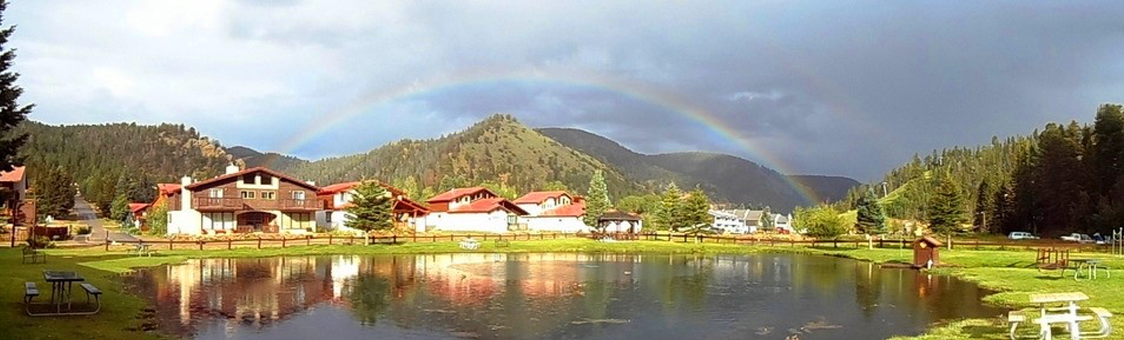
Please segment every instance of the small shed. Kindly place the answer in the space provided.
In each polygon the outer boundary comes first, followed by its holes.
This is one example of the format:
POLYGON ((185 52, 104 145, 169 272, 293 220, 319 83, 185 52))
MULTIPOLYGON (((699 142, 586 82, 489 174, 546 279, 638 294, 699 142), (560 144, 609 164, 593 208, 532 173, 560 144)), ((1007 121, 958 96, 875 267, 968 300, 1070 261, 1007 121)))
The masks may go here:
POLYGON ((938 240, 930 236, 925 236, 913 242, 914 257, 913 262, 913 266, 916 268, 921 268, 926 267, 929 263, 931 261, 933 267, 939 264, 939 249, 943 244, 938 240))

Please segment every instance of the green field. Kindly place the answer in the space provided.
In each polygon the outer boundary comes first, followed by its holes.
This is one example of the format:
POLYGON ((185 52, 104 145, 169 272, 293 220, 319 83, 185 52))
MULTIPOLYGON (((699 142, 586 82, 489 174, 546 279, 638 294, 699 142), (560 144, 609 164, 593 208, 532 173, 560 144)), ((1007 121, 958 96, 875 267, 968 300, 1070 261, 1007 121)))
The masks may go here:
MULTIPOLYGON (((160 251, 153 257, 128 257, 122 249, 107 253, 100 247, 77 249, 48 249, 49 264, 20 264, 19 249, 0 249, 0 266, 7 272, 0 281, 7 289, 0 290, 0 299, 6 307, 0 313, 0 325, 6 336, 20 339, 97 338, 161 338, 157 333, 145 332, 144 302, 138 297, 127 294, 115 276, 135 268, 181 262, 190 258, 219 257, 258 257, 290 255, 444 253, 463 252, 455 242, 365 246, 339 245, 257 249, 160 251), (26 281, 42 282, 42 269, 78 270, 91 282, 105 291, 105 303, 100 314, 88 317, 32 318, 22 314, 22 284, 26 281)), ((1028 297, 1029 293, 1082 291, 1092 298, 1082 305, 1104 307, 1115 313, 1124 314, 1124 272, 1109 279, 1074 281, 1071 272, 1064 278, 1055 272, 1043 273, 1034 268, 1035 253, 1026 251, 972 250, 944 250, 940 257, 949 267, 933 270, 938 273, 958 276, 1000 292, 985 298, 987 303, 1010 308, 1030 308, 1028 297)), ((492 242, 483 242, 479 252, 514 252, 722 253, 797 252, 846 257, 879 263, 903 263, 911 260, 912 254, 909 249, 881 249, 778 247, 704 243, 700 244, 659 241, 642 241, 607 243, 581 239, 540 241, 513 241, 508 247, 496 248, 492 242)), ((995 319, 960 320, 934 327, 930 332, 914 339, 1007 339, 1005 320, 995 319)), ((1112 269, 1124 268, 1124 257, 1079 252, 1073 258, 1094 257, 1102 259, 1112 269)), ((1124 329, 1124 316, 1113 321, 1114 329, 1124 329)), ((1112 337, 1124 340, 1124 334, 1112 337)))

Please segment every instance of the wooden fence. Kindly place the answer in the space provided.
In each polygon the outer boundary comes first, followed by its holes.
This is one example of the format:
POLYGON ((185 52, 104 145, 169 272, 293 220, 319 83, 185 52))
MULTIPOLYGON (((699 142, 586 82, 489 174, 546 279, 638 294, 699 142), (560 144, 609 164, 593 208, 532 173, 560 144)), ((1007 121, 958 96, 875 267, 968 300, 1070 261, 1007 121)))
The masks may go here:
MULTIPOLYGON (((484 241, 529 241, 580 238, 599 239, 608 238, 624 241, 632 240, 663 241, 682 243, 719 243, 781 247, 863 248, 868 246, 868 241, 859 239, 841 240, 802 240, 762 238, 750 235, 742 236, 715 235, 666 234, 648 233, 636 234, 618 233, 598 234, 544 233, 480 234, 467 233, 459 234, 357 236, 307 236, 292 235, 279 238, 251 238, 247 239, 205 240, 141 239, 137 240, 106 242, 104 246, 107 251, 113 243, 127 245, 146 244, 155 249, 217 249, 258 248, 322 245, 386 245, 391 244, 453 242, 468 238, 484 241)), ((970 249, 1031 250, 1043 248, 1056 248, 1090 252, 1109 252, 1109 245, 1083 244, 1074 242, 953 240, 952 249, 970 249)), ((913 239, 881 239, 870 241, 871 246, 881 248, 911 248, 913 239)))
POLYGON ((544 233, 532 234, 528 233, 512 234, 467 234, 415 235, 382 235, 365 237, 361 236, 333 236, 291 235, 278 238, 265 238, 261 237, 245 239, 209 240, 191 240, 149 239, 106 241, 103 245, 108 252, 111 245, 130 245, 145 244, 154 249, 165 249, 169 250, 182 249, 219 249, 285 247, 293 246, 328 245, 372 245, 385 244, 453 242, 471 238, 481 241, 495 240, 500 241, 526 241, 551 240, 587 237, 581 234, 553 233, 544 233))

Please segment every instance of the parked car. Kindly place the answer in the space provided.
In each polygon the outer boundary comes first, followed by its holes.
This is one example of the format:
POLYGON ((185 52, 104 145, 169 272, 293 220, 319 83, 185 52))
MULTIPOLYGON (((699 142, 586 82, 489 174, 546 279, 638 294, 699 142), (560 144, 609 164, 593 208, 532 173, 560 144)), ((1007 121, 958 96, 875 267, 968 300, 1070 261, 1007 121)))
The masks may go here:
POLYGON ((1028 232, 1017 231, 1015 232, 1011 232, 1009 235, 1009 239, 1016 240, 1022 240, 1039 239, 1038 237, 1028 232))
POLYGON ((1092 237, 1087 234, 1076 233, 1072 233, 1072 234, 1060 237, 1062 240, 1067 241, 1082 243, 1082 244, 1087 243, 1091 243, 1095 242, 1092 237))

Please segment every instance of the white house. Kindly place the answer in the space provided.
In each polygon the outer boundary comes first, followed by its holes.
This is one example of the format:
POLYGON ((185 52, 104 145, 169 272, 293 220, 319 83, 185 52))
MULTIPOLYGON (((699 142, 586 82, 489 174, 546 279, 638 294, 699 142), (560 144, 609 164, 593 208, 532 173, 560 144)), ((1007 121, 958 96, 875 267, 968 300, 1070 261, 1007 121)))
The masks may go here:
POLYGON ((527 215, 526 211, 514 203, 498 196, 487 188, 481 187, 455 188, 428 199, 430 213, 426 219, 427 229, 446 231, 472 231, 481 232, 504 233, 518 228, 519 217, 527 215))
MULTIPOLYGON (((334 231, 345 231, 358 232, 360 231, 346 226, 346 222, 352 217, 345 211, 351 204, 355 189, 363 182, 355 181, 335 184, 323 187, 317 194, 318 199, 324 202, 324 210, 318 211, 315 218, 317 226, 323 230, 334 231)), ((394 200, 393 213, 395 218, 396 228, 408 228, 418 232, 425 232, 426 218, 429 213, 428 209, 406 197, 406 192, 379 181, 378 184, 383 187, 394 200)))
POLYGON ((585 201, 579 196, 571 195, 563 191, 541 191, 529 193, 515 200, 514 203, 529 214, 519 219, 525 222, 529 230, 540 231, 572 233, 583 232, 588 232, 590 227, 586 225, 582 219, 585 211, 585 201))
MULTIPOLYGON (((750 233, 750 228, 745 224, 745 220, 739 218, 738 216, 726 211, 716 210, 711 210, 707 212, 714 217, 713 228, 717 231, 725 233, 740 234, 750 233)), ((755 227, 753 231, 757 231, 755 227)))
POLYGON ((177 191, 170 192, 168 196, 160 196, 168 204, 168 234, 218 234, 255 232, 304 234, 313 231, 315 227, 313 215, 323 207, 322 201, 315 199, 319 188, 310 183, 296 179, 266 168, 255 168, 243 170, 236 166, 227 166, 226 174, 198 182, 188 176, 183 177, 177 191))
POLYGON ((791 214, 786 215, 776 214, 775 213, 774 217, 774 227, 778 229, 785 229, 792 233, 796 232, 792 224, 793 218, 791 214))

